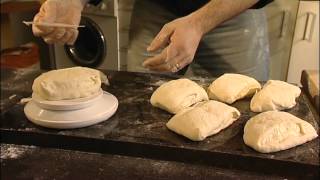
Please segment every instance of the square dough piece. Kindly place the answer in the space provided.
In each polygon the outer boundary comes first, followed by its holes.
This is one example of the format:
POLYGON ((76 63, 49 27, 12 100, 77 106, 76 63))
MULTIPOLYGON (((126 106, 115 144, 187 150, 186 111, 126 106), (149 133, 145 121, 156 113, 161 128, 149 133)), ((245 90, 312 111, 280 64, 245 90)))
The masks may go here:
POLYGON ((192 105, 202 101, 208 100, 208 96, 205 90, 200 86, 196 83, 188 79, 179 79, 177 80, 173 80, 165 83, 160 86, 152 95, 150 101, 153 106, 163 109, 171 113, 175 114, 180 111, 192 105))
POLYGON ((244 128, 244 132, 243 139, 245 144, 262 153, 266 153, 275 152, 288 149, 310 141, 318 136, 315 129, 311 124, 292 115, 286 112, 272 111, 268 111, 259 114, 255 116, 248 120, 244 128))
POLYGON ((238 74, 224 74, 211 83, 208 89, 208 94, 210 99, 215 100, 216 100, 230 104, 231 104, 236 101, 245 97, 249 97, 251 96, 257 91, 261 89, 261 86, 259 82, 252 78, 244 75, 238 74))
POLYGON ((75 99, 79 98, 88 97, 98 93, 101 88, 101 82, 106 80, 106 76, 99 71, 94 69, 83 67, 72 67, 74 68, 69 68, 54 70, 44 73, 36 78, 33 83, 32 88, 34 93, 38 94, 40 96, 44 99, 49 100, 56 100, 75 99))
POLYGON ((295 106, 297 104, 296 103, 295 99, 300 96, 301 91, 299 87, 290 84, 282 81, 276 80, 270 80, 263 86, 262 90, 256 93, 251 100, 250 105, 250 107, 251 111, 256 112, 261 112, 273 110, 280 110, 289 109, 295 106))
POLYGON ((223 129, 229 126, 240 117, 240 112, 236 108, 232 107, 220 102, 211 100, 210 101, 202 102, 193 107, 188 108, 180 112, 171 118, 166 125, 169 129, 194 141, 202 141, 207 137, 215 134, 219 132, 223 129))

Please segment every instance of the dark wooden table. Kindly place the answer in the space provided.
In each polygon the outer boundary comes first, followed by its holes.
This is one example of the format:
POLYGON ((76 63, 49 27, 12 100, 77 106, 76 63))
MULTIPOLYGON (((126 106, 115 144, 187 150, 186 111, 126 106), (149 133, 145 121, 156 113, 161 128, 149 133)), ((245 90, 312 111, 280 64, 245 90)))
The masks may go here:
MULTIPOLYGON (((210 137, 201 142, 193 142, 168 130, 164 124, 172 117, 169 113, 151 106, 149 99, 153 91, 163 83, 176 78, 176 76, 123 72, 107 72, 111 85, 103 89, 115 95, 119 101, 119 107, 115 115, 106 121, 89 127, 71 130, 57 130, 40 127, 27 120, 23 112, 23 105, 17 103, 21 97, 28 97, 31 93, 32 80, 41 72, 36 72, 29 75, 16 84, 20 88, 14 88, 16 81, 11 85, 13 88, 2 89, 5 96, 1 96, 1 101, 7 103, 1 106, 1 125, 0 129, 1 135, 1 155, 1 176, 5 179, 110 179, 281 179, 285 178, 294 179, 313 179, 319 177, 319 138, 300 146, 284 151, 268 154, 259 153, 246 146, 242 139, 244 123, 255 114, 249 110, 250 99, 241 100, 233 104, 241 113, 241 117, 232 125, 218 134, 210 137), (21 81, 25 83, 21 89, 21 81)), ((303 94, 297 99, 298 105, 287 111, 311 123, 319 134, 319 118, 313 110, 307 97, 303 94)), ((205 88, 213 79, 204 78, 193 79, 205 88)))

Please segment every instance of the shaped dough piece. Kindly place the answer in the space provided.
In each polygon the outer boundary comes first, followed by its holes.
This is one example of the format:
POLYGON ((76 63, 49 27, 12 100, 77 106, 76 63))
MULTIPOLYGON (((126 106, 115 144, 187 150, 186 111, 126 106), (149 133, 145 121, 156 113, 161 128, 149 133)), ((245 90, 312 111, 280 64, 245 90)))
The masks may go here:
POLYGON ((64 69, 54 70, 44 73, 35 79, 32 86, 33 92, 39 94, 43 99, 50 100, 55 100, 74 99, 92 96, 100 91, 101 87, 101 80, 106 78, 100 71, 93 69, 82 67, 74 67, 72 68, 68 68, 64 69))
POLYGON ((263 86, 262 90, 255 94, 251 100, 250 105, 250 109, 254 112, 260 112, 272 110, 281 110, 288 109, 293 107, 297 104, 296 103, 295 99, 300 96, 301 91, 299 87, 290 84, 282 81, 276 80, 270 80, 263 86))
POLYGON ((260 152, 265 153, 275 152, 291 148, 304 143, 310 141, 318 136, 315 130, 312 125, 307 122, 296 117, 286 112, 271 111, 267 111, 259 114, 251 118, 246 124, 244 128, 244 133, 243 137, 245 144, 260 152))
POLYGON ((166 125, 169 129, 194 141, 202 141, 207 137, 215 134, 219 132, 230 125, 240 117, 240 112, 236 108, 232 107, 220 102, 211 100, 210 101, 199 103, 195 107, 191 107, 179 112, 179 113, 172 117, 166 125))
POLYGON ((244 75, 238 74, 224 74, 211 83, 208 89, 208 94, 210 99, 216 100, 230 104, 231 104, 236 101, 245 97, 249 97, 251 96, 257 91, 261 89, 261 86, 259 82, 252 78, 244 75))
POLYGON ((196 83, 188 79, 179 79, 177 80, 173 80, 163 84, 152 94, 150 101, 153 106, 158 107, 167 111, 171 113, 175 114, 181 110, 186 108, 201 101, 208 100, 208 96, 205 90, 200 86, 196 83))

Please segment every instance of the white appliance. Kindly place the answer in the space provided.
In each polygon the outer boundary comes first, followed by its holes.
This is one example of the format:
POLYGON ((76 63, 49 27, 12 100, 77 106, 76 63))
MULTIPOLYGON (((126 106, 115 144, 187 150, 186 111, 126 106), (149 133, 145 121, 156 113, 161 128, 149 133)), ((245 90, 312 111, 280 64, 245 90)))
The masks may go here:
POLYGON ((82 66, 101 69, 120 70, 119 51, 119 45, 118 41, 119 37, 118 32, 118 27, 117 0, 103 0, 99 5, 95 6, 91 5, 87 5, 83 11, 80 24, 87 26, 84 28, 79 28, 79 34, 74 46, 60 45, 54 45, 51 50, 51 63, 53 68, 63 68, 77 66, 82 66))

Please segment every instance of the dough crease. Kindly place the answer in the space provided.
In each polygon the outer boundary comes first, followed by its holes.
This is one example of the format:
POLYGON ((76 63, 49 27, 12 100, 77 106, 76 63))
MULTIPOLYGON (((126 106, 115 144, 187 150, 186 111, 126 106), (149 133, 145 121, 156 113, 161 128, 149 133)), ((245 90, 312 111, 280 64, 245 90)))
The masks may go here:
POLYGON ((152 95, 150 99, 151 104, 156 107, 163 109, 173 114, 175 114, 182 110, 202 101, 208 100, 208 96, 205 90, 200 86, 196 83, 188 79, 177 79, 179 80, 174 80, 167 82, 163 84, 158 88, 156 90, 152 95))
POLYGON ((211 101, 201 102, 193 106, 181 111, 171 118, 166 125, 169 129, 194 141, 202 141, 207 137, 216 134, 229 126, 240 117, 240 112, 235 108, 227 105, 218 101, 210 100, 211 101))
POLYGON ((248 120, 244 128, 244 132, 243 139, 246 145, 250 146, 257 151, 263 153, 268 153, 275 152, 288 149, 302 144, 312 140, 318 136, 313 126, 309 123, 291 114, 286 112, 272 111, 268 111, 259 114, 255 116, 248 120))

